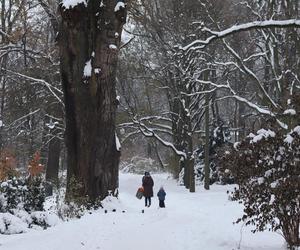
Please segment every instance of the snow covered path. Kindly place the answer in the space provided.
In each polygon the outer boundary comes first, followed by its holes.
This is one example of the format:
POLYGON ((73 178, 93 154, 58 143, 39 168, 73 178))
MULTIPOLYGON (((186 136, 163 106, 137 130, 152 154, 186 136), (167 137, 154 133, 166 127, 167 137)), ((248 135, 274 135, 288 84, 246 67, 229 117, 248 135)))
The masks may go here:
POLYGON ((281 236, 275 233, 265 232, 256 234, 252 234, 249 227, 244 227, 240 224, 236 225, 232 223, 242 212, 242 207, 235 202, 228 201, 226 191, 228 187, 213 185, 210 191, 206 191, 201 187, 197 187, 196 193, 192 194, 182 187, 176 185, 175 181, 167 178, 167 175, 152 175, 155 183, 154 193, 156 194, 161 184, 163 184, 167 193, 165 209, 159 209, 157 198, 153 198, 151 208, 144 208, 144 200, 136 200, 135 193, 141 182, 142 175, 120 174, 120 193, 119 200, 105 203, 108 213, 104 213, 104 208, 92 214, 88 214, 80 219, 63 223, 44 231, 31 230, 29 233, 17 235, 0 235, 0 250, 120 250, 203 250, 230 250, 237 249, 241 239, 241 250, 284 250, 284 242, 281 236), (117 212, 111 212, 114 207, 117 212), (241 237, 241 227, 242 229, 242 240, 241 237), (141 213, 142 209, 146 211, 141 213))

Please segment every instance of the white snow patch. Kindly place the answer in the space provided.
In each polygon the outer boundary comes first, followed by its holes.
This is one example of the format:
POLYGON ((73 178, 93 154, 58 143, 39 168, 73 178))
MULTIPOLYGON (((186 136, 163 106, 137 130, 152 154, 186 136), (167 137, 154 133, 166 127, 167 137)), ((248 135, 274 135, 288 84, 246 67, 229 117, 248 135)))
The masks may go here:
POLYGON ((4 181, 4 183, 3 181, 0 185, 1 188, 4 188, 8 186, 8 183, 4 181))
POLYGON ((275 199, 275 195, 273 194, 272 193, 269 204, 272 205, 274 203, 275 199))
POLYGON ((31 213, 31 217, 33 217, 40 222, 44 221, 48 226, 53 227, 51 226, 56 226, 60 221, 57 215, 48 211, 46 212, 36 211, 31 213))
POLYGON ((249 142, 254 143, 255 143, 263 139, 263 138, 274 137, 275 137, 276 133, 269 129, 268 130, 262 129, 261 129, 257 131, 257 135, 253 137, 253 139, 249 142))
POLYGON ((259 177, 257 180, 257 181, 259 185, 263 184, 265 179, 263 178, 265 177, 259 177))
POLYGON ((251 133, 246 137, 253 138, 255 137, 255 134, 251 133))
POLYGON ((293 130, 293 132, 296 132, 299 136, 300 134, 300 126, 296 126, 293 130))
POLYGON ((118 49, 116 45, 112 44, 110 44, 109 47, 109 49, 113 50, 117 50, 118 49))
POLYGON ((271 176, 273 172, 273 169, 268 170, 266 171, 264 176, 267 178, 271 176))
POLYGON ((77 5, 83 3, 86 7, 87 5, 87 4, 86 0, 63 0, 62 2, 62 6, 67 9, 72 8, 77 5))
POLYGON ((278 184, 278 181, 277 180, 275 181, 270 184, 271 188, 276 188, 278 184))
POLYGON ((288 115, 296 115, 296 111, 293 109, 288 109, 286 110, 285 110, 283 114, 288 115))
POLYGON ((24 222, 19 218, 9 213, 0 213, 0 234, 17 234, 27 232, 27 224, 24 222))
POLYGON ((49 128, 51 129, 56 128, 54 127, 60 123, 56 122, 50 121, 51 122, 44 124, 49 128))
POLYGON ((291 134, 294 132, 298 134, 299 136, 300 134, 300 126, 296 126, 291 132, 287 134, 285 139, 284 140, 285 143, 292 144, 292 143, 294 139, 294 138, 291 134))
POLYGON ((115 134, 116 148, 117 151, 121 151, 121 145, 118 137, 117 134, 115 134))
POLYGON ((235 147, 233 148, 237 150, 241 143, 239 142, 235 142, 233 146, 235 147))
POLYGON ((100 74, 101 73, 101 69, 99 68, 95 68, 94 70, 95 74, 100 74))
POLYGON ((124 2, 118 2, 115 7, 114 10, 114 12, 117 12, 123 8, 124 10, 125 6, 124 2))
POLYGON ((217 133, 219 129, 219 127, 218 127, 214 129, 213 134, 214 137, 217 138, 217 133))
POLYGON ((289 133, 284 140, 284 142, 289 143, 287 144, 292 144, 292 143, 294 139, 289 133))
POLYGON ((84 72, 83 73, 85 77, 91 77, 92 73, 92 69, 91 60, 87 61, 84 68, 84 72))

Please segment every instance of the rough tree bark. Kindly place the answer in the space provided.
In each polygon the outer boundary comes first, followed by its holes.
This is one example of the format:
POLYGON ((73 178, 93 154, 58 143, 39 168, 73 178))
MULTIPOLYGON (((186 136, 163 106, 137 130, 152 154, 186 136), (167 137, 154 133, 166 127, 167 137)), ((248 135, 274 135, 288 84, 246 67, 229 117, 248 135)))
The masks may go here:
POLYGON ((60 140, 58 137, 54 137, 49 143, 49 148, 47 164, 46 173, 46 181, 56 185, 58 184, 58 180, 59 164, 61 145, 60 140))
POLYGON ((66 124, 66 137, 68 173, 67 198, 72 198, 71 187, 71 180, 74 180, 82 186, 76 196, 87 196, 92 200, 106 197, 110 190, 114 192, 118 186, 118 167, 120 152, 116 149, 115 126, 115 115, 118 102, 116 99, 115 82, 118 49, 123 25, 126 19, 125 2, 105 0, 90 0, 86 3, 80 3, 72 8, 66 9, 62 6, 60 7, 61 19, 59 41, 61 64, 61 74, 65 100, 66 124))

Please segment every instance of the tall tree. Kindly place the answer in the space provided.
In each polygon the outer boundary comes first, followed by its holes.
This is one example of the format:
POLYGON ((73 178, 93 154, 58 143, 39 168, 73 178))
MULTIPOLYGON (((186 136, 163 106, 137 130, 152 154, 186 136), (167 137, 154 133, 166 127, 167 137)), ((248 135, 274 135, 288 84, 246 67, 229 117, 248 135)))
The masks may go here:
MULTIPOLYGON (((58 185, 58 176, 60 164, 60 155, 62 147, 61 142, 60 135, 62 131, 58 126, 59 122, 63 121, 63 114, 64 106, 59 102, 48 106, 48 110, 45 111, 53 116, 45 116, 49 121, 48 126, 51 138, 50 137, 48 148, 48 155, 46 171, 46 179, 48 187, 47 190, 47 195, 51 195, 53 185, 58 185)), ((59 61, 59 57, 57 53, 58 49, 56 41, 56 36, 59 31, 59 16, 56 12, 59 2, 58 0, 38 0, 39 4, 43 9, 49 21, 51 27, 48 36, 49 45, 53 47, 54 55, 52 61, 56 62, 59 61)), ((60 73, 58 77, 57 73, 56 76, 57 80, 60 86, 60 73)), ((55 64, 59 66, 59 63, 55 64)))
POLYGON ((105 197, 109 192, 117 189, 118 183, 118 172, 119 154, 115 131, 115 117, 117 105, 115 86, 116 82, 115 78, 116 73, 118 49, 120 45, 122 27, 126 20, 126 10, 124 1, 92 0, 87 2, 83 1, 72 2, 64 1, 60 7, 61 20, 59 40, 61 67, 61 74, 65 100, 66 124, 66 137, 68 173, 67 197, 72 198, 71 186, 74 180, 81 185, 76 195, 87 196, 92 200, 105 197))

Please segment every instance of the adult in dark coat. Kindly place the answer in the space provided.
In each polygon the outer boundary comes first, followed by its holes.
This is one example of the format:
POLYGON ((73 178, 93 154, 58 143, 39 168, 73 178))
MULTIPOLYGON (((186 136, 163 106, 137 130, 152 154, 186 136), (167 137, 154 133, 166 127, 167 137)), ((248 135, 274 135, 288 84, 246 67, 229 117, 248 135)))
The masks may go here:
POLYGON ((151 197, 153 197, 153 190, 154 182, 149 172, 145 172, 145 176, 144 174, 142 181, 142 185, 144 189, 145 204, 146 208, 147 206, 150 207, 151 205, 151 197))

